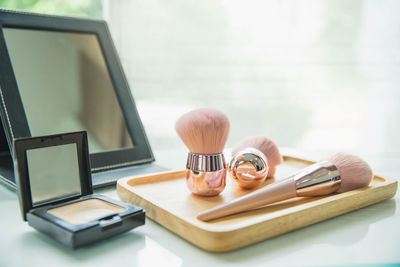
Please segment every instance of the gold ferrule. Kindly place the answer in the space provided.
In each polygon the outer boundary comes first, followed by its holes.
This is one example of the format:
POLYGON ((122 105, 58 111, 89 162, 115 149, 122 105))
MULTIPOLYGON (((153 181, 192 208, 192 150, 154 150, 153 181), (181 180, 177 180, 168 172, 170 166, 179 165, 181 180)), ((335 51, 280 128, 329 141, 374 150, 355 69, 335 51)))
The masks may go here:
POLYGON ((306 168, 295 174, 291 177, 295 183, 296 195, 301 197, 320 196, 329 194, 334 192, 338 190, 341 184, 341 179, 340 174, 336 166, 331 163, 327 161, 321 161, 306 168))

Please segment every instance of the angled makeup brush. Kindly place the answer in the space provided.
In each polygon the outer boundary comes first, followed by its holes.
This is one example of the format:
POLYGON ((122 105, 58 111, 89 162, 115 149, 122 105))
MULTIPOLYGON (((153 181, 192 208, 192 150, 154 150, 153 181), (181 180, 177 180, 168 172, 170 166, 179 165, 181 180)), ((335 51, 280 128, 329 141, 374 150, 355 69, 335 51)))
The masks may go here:
POLYGON ((176 123, 175 129, 182 140, 190 151, 188 157, 186 167, 186 183, 190 191, 195 194, 203 196, 214 196, 222 192, 226 184, 226 169, 225 160, 222 152, 224 148, 229 132, 230 124, 226 115, 221 111, 213 109, 196 109, 181 116, 176 123))
POLYGON ((227 203, 202 212, 196 218, 206 221, 249 210, 280 201, 296 197, 309 197, 326 195, 335 192, 344 192, 368 186, 373 178, 373 173, 368 163, 356 156, 344 153, 338 153, 325 160, 312 165, 285 179, 267 186, 227 203))
POLYGON ((267 177, 273 177, 276 170, 276 166, 282 162, 282 157, 276 144, 270 139, 264 136, 255 136, 247 138, 242 141, 232 149, 232 159, 229 165, 229 171, 234 180, 237 182, 240 187, 247 189, 255 188, 261 185, 267 177))

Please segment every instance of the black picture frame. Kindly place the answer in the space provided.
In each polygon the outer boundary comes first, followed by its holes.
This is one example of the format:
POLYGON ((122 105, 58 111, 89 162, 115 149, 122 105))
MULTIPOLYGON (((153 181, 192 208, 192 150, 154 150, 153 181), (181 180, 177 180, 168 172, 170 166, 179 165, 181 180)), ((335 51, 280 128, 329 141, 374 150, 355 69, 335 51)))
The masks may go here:
MULTIPOLYGON (((98 39, 122 113, 130 136, 134 145, 133 147, 93 153, 89 153, 93 173, 142 164, 155 161, 154 157, 138 112, 114 45, 106 21, 98 20, 46 15, 0 9, 0 112, 3 129, 0 129, 0 179, 10 175, 13 171, 10 165, 13 148, 13 141, 18 138, 31 137, 30 130, 10 58, 8 54, 6 42, 3 32, 4 27, 40 30, 96 34, 98 39)), ((6 181, 15 188, 12 182, 6 181)))

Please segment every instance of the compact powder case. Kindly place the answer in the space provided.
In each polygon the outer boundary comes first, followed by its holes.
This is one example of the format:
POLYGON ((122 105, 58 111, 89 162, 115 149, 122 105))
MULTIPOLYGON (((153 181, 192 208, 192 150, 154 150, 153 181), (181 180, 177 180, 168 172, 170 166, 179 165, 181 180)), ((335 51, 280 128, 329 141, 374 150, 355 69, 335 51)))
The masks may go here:
POLYGON ((52 237, 61 243, 72 248, 80 247, 112 236, 127 231, 144 224, 145 220, 145 213, 143 209, 102 196, 93 194, 88 148, 87 132, 75 132, 46 136, 18 139, 14 141, 14 153, 15 175, 17 182, 20 205, 23 219, 28 222, 30 226, 52 237))

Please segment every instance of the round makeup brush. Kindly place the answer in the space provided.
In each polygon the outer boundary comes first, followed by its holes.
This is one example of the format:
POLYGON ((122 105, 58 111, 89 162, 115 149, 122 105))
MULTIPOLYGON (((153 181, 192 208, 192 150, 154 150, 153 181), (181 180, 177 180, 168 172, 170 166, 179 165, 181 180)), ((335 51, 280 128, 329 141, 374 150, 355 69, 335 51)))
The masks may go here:
POLYGON ((234 181, 243 189, 252 189, 260 186, 264 182, 267 177, 269 168, 267 162, 267 160, 264 154, 258 150, 254 148, 247 148, 242 150, 235 154, 230 162, 228 169, 229 172, 234 181))
POLYGON ((237 182, 240 187, 247 189, 255 188, 261 185, 267 177, 273 177, 276 170, 276 166, 282 163, 282 157, 276 144, 270 139, 264 136, 255 136, 247 138, 242 141, 232 149, 232 159, 229 165, 229 171, 234 180, 237 182))
POLYGON ((267 158, 269 169, 267 177, 273 177, 275 173, 277 165, 282 164, 283 160, 278 147, 273 141, 265 136, 256 136, 252 137, 249 137, 243 140, 232 149, 232 154, 233 156, 238 153, 242 150, 248 148, 254 148, 260 151, 267 158))
POLYGON ((249 210, 280 201, 296 197, 309 197, 326 195, 335 192, 343 192, 368 186, 373 178, 373 173, 368 163, 356 156, 344 153, 338 153, 325 160, 312 165, 285 179, 267 186, 227 203, 200 213, 197 218, 201 220, 206 221, 241 212, 249 210))
POLYGON ((190 191, 195 194, 203 196, 214 196, 222 192, 226 184, 226 169, 225 160, 222 152, 228 137, 230 125, 227 116, 221 111, 213 109, 196 109, 181 116, 176 123, 175 129, 182 140, 190 151, 188 157, 186 167, 186 183, 190 191))

